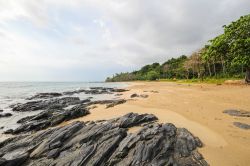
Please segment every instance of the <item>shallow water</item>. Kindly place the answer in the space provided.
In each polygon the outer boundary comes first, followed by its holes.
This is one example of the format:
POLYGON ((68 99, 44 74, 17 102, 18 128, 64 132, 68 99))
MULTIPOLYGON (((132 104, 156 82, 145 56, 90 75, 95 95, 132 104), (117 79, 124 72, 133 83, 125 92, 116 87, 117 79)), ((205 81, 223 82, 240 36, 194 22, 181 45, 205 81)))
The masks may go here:
MULTIPOLYGON (((4 126, 4 129, 0 129, 0 133, 6 130, 11 129, 18 127, 16 121, 24 117, 32 115, 37 114, 42 111, 24 112, 13 112, 9 106, 13 104, 28 102, 25 99, 34 95, 37 93, 46 92, 61 92, 77 90, 82 89, 88 89, 91 87, 105 87, 120 88, 124 88, 128 86, 126 83, 104 83, 100 82, 96 83, 76 82, 0 82, 0 110, 4 110, 4 113, 9 112, 13 114, 11 117, 0 118, 0 127, 4 126)), ((90 100, 112 99, 117 98, 113 95, 108 94, 94 95, 81 93, 79 94, 75 94, 71 96, 78 97, 81 99, 85 99, 89 97, 94 97, 90 100)))

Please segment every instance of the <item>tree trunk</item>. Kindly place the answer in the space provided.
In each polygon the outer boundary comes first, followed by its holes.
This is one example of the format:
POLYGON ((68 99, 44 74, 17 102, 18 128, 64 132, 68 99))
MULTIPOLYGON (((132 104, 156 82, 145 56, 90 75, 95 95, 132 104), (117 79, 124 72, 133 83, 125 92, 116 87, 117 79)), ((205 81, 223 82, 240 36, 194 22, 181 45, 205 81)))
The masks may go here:
POLYGON ((224 64, 224 60, 221 56, 221 62, 223 73, 224 75, 225 73, 225 68, 224 64))
POLYGON ((250 68, 249 66, 246 70, 245 82, 249 84, 250 82, 250 68))
POLYGON ((210 63, 208 61, 207 65, 208 65, 209 76, 211 77, 212 74, 211 73, 210 63))
POLYGON ((187 70, 186 73, 186 79, 189 79, 189 70, 187 70))
POLYGON ((198 71, 198 79, 200 79, 201 73, 200 66, 199 62, 197 65, 198 71))
POLYGON ((216 70, 215 61, 213 59, 213 63, 214 73, 216 77, 216 70))

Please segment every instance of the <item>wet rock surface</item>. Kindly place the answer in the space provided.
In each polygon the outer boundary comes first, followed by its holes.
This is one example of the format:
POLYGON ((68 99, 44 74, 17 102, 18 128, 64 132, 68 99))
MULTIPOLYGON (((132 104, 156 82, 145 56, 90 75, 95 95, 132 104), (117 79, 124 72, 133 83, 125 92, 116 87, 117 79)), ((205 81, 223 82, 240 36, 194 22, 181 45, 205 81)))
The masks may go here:
POLYGON ((250 112, 248 111, 242 110, 228 109, 229 110, 225 110, 222 112, 228 114, 232 116, 245 117, 250 117, 250 112))
POLYGON ((249 130, 250 129, 250 125, 244 123, 238 122, 234 122, 233 124, 237 127, 242 129, 249 130))
POLYGON ((0 165, 34 165, 39 166, 52 165, 59 166, 70 165, 74 166, 79 165, 130 165, 132 166, 137 165, 141 166, 156 165, 185 165, 196 166, 208 165, 199 152, 198 154, 197 147, 203 146, 198 138, 193 136, 187 129, 177 128, 172 124, 158 124, 154 121, 158 119, 153 114, 145 114, 139 115, 134 113, 130 113, 119 118, 97 122, 91 122, 87 123, 81 122, 75 122, 62 127, 51 128, 34 134, 22 135, 11 138, 0 143, 0 165), (135 133, 127 133, 128 127, 132 127, 138 125, 143 126, 141 130, 135 133), (150 124, 146 123, 153 122, 150 124))

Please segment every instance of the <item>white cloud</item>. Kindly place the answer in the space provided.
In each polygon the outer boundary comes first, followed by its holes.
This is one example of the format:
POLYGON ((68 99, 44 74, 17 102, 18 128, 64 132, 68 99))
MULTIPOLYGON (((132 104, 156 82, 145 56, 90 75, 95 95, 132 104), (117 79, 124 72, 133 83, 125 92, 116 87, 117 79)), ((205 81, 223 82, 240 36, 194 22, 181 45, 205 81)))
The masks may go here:
POLYGON ((158 61, 162 62, 173 56, 178 56, 182 54, 189 54, 193 51, 203 46, 208 40, 222 32, 222 25, 227 24, 245 14, 249 14, 250 8, 250 0, 244 0, 237 1, 233 0, 210 1, 200 0, 153 1, 147 0, 111 0, 107 1, 99 0, 43 0, 39 1, 23 0, 0 0, 0 80, 63 80, 100 80, 109 74, 121 71, 137 69, 142 65, 158 61), (96 72, 93 74, 88 74, 92 72, 96 72))

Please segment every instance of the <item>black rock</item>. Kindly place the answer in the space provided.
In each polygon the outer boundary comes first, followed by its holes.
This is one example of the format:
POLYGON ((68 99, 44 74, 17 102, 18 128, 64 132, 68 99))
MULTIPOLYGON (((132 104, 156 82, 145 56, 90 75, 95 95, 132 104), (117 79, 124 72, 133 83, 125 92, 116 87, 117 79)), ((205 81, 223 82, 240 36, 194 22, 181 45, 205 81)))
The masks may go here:
POLYGON ((196 148, 202 145, 198 138, 193 136, 190 132, 185 129, 178 129, 172 124, 160 124, 154 123, 149 125, 145 125, 142 129, 135 133, 127 134, 127 127, 138 125, 158 119, 153 115, 146 114, 142 115, 131 113, 124 116, 99 123, 92 122, 87 124, 83 122, 75 122, 62 127, 58 127, 45 130, 33 134, 14 137, 0 144, 0 164, 4 163, 4 165, 15 163, 14 161, 21 161, 16 164, 32 166, 35 165, 53 165, 57 166, 66 165, 70 165, 74 166, 79 165, 129 165, 133 166, 138 165, 177 165, 206 166, 208 165, 196 148))
POLYGON ((57 93, 53 92, 51 93, 39 93, 29 98, 27 98, 27 100, 40 99, 46 99, 55 97, 59 97, 63 95, 61 93, 57 93))
POLYGON ((115 89, 115 88, 110 91, 115 92, 125 92, 130 90, 124 89, 115 89))
POLYGON ((249 130, 250 129, 250 125, 244 123, 238 122, 234 122, 233 124, 237 127, 242 129, 249 130))
POLYGON ((139 95, 135 93, 130 96, 132 98, 139 97, 139 95))
POLYGON ((123 99, 119 99, 121 100, 114 100, 110 103, 106 105, 106 108, 114 107, 114 106, 125 103, 127 101, 123 99))
POLYGON ((139 97, 143 98, 147 98, 149 96, 147 94, 143 94, 139 95, 135 93, 130 96, 132 98, 139 97))
POLYGON ((90 89, 82 89, 78 90, 70 91, 63 92, 63 95, 70 95, 82 93, 95 95, 100 94, 111 94, 115 92, 124 92, 129 90, 123 89, 114 88, 100 87, 90 87, 90 89))
POLYGON ((232 116, 245 117, 250 117, 250 112, 248 111, 241 110, 229 109, 230 110, 226 110, 222 112, 228 114, 232 116))
POLYGON ((2 113, 1 115, 0 113, 0 118, 5 117, 9 117, 13 115, 10 113, 2 113))
POLYGON ((63 97, 65 98, 57 99, 53 99, 42 101, 33 101, 14 107, 13 110, 17 111, 17 110, 21 111, 34 110, 42 109, 44 110, 36 115, 30 116, 28 116, 23 118, 17 121, 20 125, 19 127, 13 130, 8 130, 3 133, 8 134, 17 134, 30 132, 34 131, 38 131, 50 127, 55 126, 65 121, 66 121, 80 117, 89 114, 89 109, 91 105, 100 104, 106 104, 107 109, 108 108, 125 102, 127 101, 122 99, 118 100, 108 100, 92 101, 91 103, 90 99, 82 100, 78 98, 74 97, 63 97), (66 106, 73 105, 74 103, 74 106, 70 108, 65 108, 66 106))
POLYGON ((88 108, 87 110, 84 105, 80 104, 75 106, 70 109, 64 110, 50 110, 44 111, 36 115, 32 116, 29 116, 21 119, 16 123, 20 123, 21 125, 17 128, 13 130, 9 130, 5 131, 5 133, 10 134, 14 134, 25 133, 33 131, 37 131, 48 128, 49 127, 55 126, 63 122, 63 121, 67 121, 73 119, 89 114, 88 108))
POLYGON ((4 111, 0 109, 0 112, 2 112, 4 111))
POLYGON ((91 101, 89 99, 80 101, 80 98, 76 97, 62 97, 64 98, 59 98, 47 100, 32 101, 22 104, 18 104, 14 106, 12 110, 15 111, 23 112, 28 111, 44 110, 53 109, 61 109, 66 107, 70 105, 73 105, 87 102, 91 101))
POLYGON ((106 104, 106 108, 114 107, 114 106, 125 103, 127 101, 124 99, 120 99, 116 100, 102 100, 92 101, 86 104, 87 105, 89 106, 97 104, 106 104))
POLYGON ((70 95, 77 94, 85 92, 85 90, 83 89, 79 89, 81 90, 68 91, 61 93, 64 95, 70 95))
POLYGON ((142 114, 140 115, 136 113, 129 113, 121 117, 116 119, 110 120, 110 122, 115 124, 122 128, 126 128, 138 125, 143 123, 150 122, 158 120, 158 118, 152 114, 142 114))

